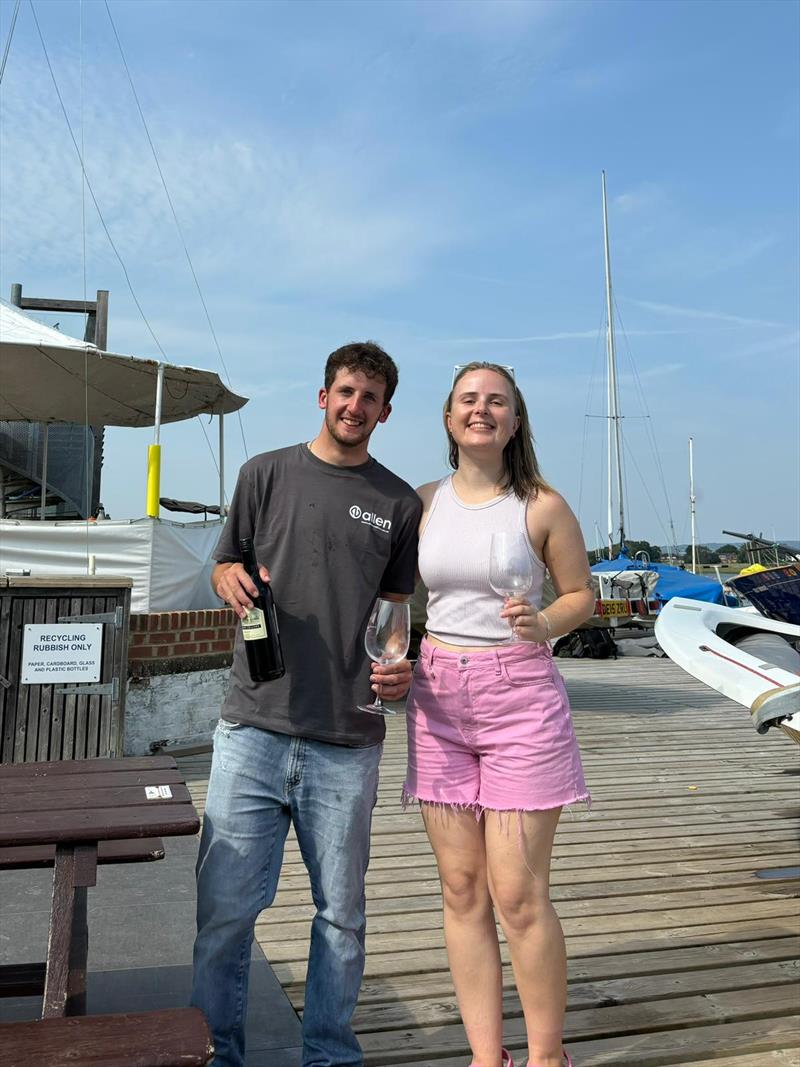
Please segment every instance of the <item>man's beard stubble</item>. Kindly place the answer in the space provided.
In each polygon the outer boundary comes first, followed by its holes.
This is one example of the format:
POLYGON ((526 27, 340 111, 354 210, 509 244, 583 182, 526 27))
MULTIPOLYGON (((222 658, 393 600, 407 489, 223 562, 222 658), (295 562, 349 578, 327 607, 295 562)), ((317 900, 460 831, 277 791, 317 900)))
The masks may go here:
POLYGON ((337 419, 326 411, 326 424, 329 434, 337 443, 343 447, 350 447, 354 448, 359 447, 368 441, 377 424, 377 418, 371 426, 365 423, 362 428, 362 432, 356 437, 346 437, 340 434, 337 425, 337 419))

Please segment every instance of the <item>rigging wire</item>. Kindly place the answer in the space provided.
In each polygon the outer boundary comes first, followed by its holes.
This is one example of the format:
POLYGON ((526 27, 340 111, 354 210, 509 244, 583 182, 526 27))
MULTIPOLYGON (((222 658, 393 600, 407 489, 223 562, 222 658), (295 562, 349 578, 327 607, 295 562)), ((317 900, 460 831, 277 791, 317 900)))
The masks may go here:
POLYGON ((583 423, 583 430, 581 446, 581 456, 579 474, 579 488, 577 504, 577 513, 579 525, 581 524, 582 503, 583 495, 584 465, 588 435, 589 421, 589 417, 585 413, 583 423))
MULTIPOLYGON (((153 329, 145 313, 133 287, 127 268, 110 233, 87 173, 83 155, 75 137, 53 69, 36 13, 33 0, 29 0, 29 4, 51 78, 73 145, 78 156, 85 186, 88 190, 105 234, 121 268, 132 297, 142 319, 165 362, 170 362, 153 329)), ((204 427, 203 433, 209 448, 216 471, 219 475, 219 466, 204 427)))
POLYGON ((650 493, 646 479, 644 478, 635 458, 635 452, 631 451, 628 447, 627 441, 623 439, 624 451, 627 459, 630 459, 638 475, 645 493, 653 509, 657 521, 665 537, 666 544, 670 544, 670 536, 666 530, 663 522, 657 509, 654 501, 650 493))
MULTIPOLYGON (((623 476, 621 490, 623 497, 623 512, 630 525, 632 525, 632 521, 630 505, 630 496, 628 486, 628 471, 623 463, 622 468, 623 476)), ((627 442, 625 438, 625 431, 621 422, 622 416, 618 416, 620 423, 619 429, 620 433, 620 447, 624 454, 627 449, 627 442)), ((620 550, 626 539, 625 531, 620 528, 620 550)))
POLYGON ((16 23, 21 3, 21 0, 16 0, 5 47, 0 65, 0 84, 2 82, 16 23))
MULTIPOLYGON (((92 472, 90 468, 88 443, 90 430, 88 410, 89 406, 88 361, 88 349, 84 349, 84 401, 85 405, 84 428, 84 459, 87 575, 89 571, 90 544, 89 525, 91 507, 92 472)), ((82 245, 82 285, 84 308, 84 339, 86 336, 89 317, 87 307, 87 264, 86 241, 85 180, 82 174, 81 181, 81 223, 82 245)), ((85 155, 84 101, 83 32, 83 0, 79 2, 79 87, 81 155, 85 155)), ((93 451, 93 459, 96 465, 95 450, 97 446, 97 440, 92 429, 93 451)), ((97 327, 97 310, 95 316, 95 327, 97 327)))
MULTIPOLYGON (((680 529, 681 535, 679 543, 685 545, 689 544, 689 537, 691 518, 690 508, 688 506, 683 517, 682 525, 680 529)), ((677 551, 677 543, 675 547, 677 551)))
POLYGON ((169 362, 166 354, 154 332, 135 292, 127 269, 107 226, 86 170, 83 156, 74 134, 50 60, 35 10, 33 0, 28 0, 33 15, 40 41, 42 45, 46 61, 67 126, 70 136, 81 166, 83 177, 110 245, 119 263, 122 270, 131 295, 150 334, 165 362, 169 362))
MULTIPOLYGON (((132 77, 126 58, 107 0, 103 1, 134 99, 153 157, 187 262, 222 366, 229 385, 233 389, 231 379, 211 317, 210 313, 199 282, 166 181, 132 77)), ((249 458, 240 410, 237 413, 245 457, 249 458)))
POLYGON ((579 524, 581 515, 584 483, 584 472, 589 422, 589 414, 596 377, 596 370, 603 330, 602 322, 596 336, 591 370, 587 386, 587 392, 585 406, 579 477, 579 487, 577 509, 579 524))
MULTIPOLYGON (((674 522, 667 490, 665 477, 655 434, 653 420, 648 407, 646 396, 631 350, 620 311, 615 302, 617 317, 624 340, 630 366, 636 389, 645 414, 645 422, 647 435, 658 474, 667 516, 672 534, 666 541, 674 549, 675 545, 670 543, 675 541, 674 532, 674 522)), ((659 518, 659 523, 663 526, 659 518)))
MULTIPOLYGON (((603 448, 598 448, 598 454, 600 471, 598 484, 602 486, 607 482, 608 455, 607 450, 603 448)), ((608 531, 604 532, 601 527, 601 544, 605 550, 608 549, 609 555, 609 560, 611 557, 611 551, 608 542, 608 531)), ((605 515, 603 515, 603 527, 607 524, 605 515)))
POLYGON ((599 342, 603 327, 600 327, 595 343, 591 370, 587 386, 584 417, 583 433, 579 474, 579 487, 577 513, 580 518, 582 508, 584 469, 589 422, 589 410, 591 405, 592 395, 595 379, 599 342))

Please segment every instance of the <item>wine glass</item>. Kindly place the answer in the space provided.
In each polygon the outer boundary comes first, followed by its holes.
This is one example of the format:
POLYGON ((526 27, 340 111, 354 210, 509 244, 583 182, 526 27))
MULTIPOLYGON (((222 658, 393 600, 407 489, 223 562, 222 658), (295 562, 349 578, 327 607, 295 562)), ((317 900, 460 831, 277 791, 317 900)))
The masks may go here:
MULTIPOLYGON (((504 598, 515 597, 523 597, 531 587, 533 580, 533 571, 530 551, 522 534, 518 532, 493 532, 491 540, 489 570, 489 583, 493 590, 504 598)), ((514 619, 510 620, 511 630, 509 642, 518 641, 514 619)))
MULTIPOLYGON (((373 607, 368 622, 364 640, 366 652, 372 661, 376 661, 383 665, 397 663, 405 657, 408 650, 410 637, 410 603, 377 598, 373 607)), ((397 714, 385 705, 377 693, 372 704, 358 705, 359 710, 375 714, 397 714)))

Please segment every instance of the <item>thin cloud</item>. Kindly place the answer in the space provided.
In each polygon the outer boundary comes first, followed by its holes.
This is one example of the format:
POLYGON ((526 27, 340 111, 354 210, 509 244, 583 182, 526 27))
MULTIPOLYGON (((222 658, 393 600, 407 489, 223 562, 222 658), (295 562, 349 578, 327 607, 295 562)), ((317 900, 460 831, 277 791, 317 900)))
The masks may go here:
POLYGON ((720 321, 739 325, 778 328, 785 326, 785 324, 778 322, 734 315, 720 311, 685 307, 649 301, 643 301, 629 298, 626 302, 640 308, 660 314, 668 314, 699 319, 720 321))
POLYGON ((488 40, 510 38, 516 41, 520 34, 539 29, 548 21, 561 14, 560 5, 554 0, 473 0, 469 3, 464 3, 460 0, 445 0, 433 5, 427 1, 416 6, 416 16, 427 29, 472 37, 484 48, 488 40))
POLYGON ((612 197, 612 212, 631 215, 657 210, 662 210, 667 199, 664 189, 654 184, 647 184, 612 197))
POLYGON ((670 237, 667 227, 670 221, 667 217, 661 218, 661 230, 665 236, 662 253, 653 253, 649 262, 649 274, 660 278, 679 272, 685 283, 692 280, 703 285, 722 274, 731 273, 759 258, 780 243, 780 238, 774 234, 743 235, 734 225, 711 227, 694 226, 687 234, 687 222, 681 214, 674 214, 671 222, 674 236, 670 237))
POLYGON ((545 342, 578 339, 595 339, 598 335, 598 330, 588 331, 564 332, 546 335, 536 335, 516 337, 490 337, 456 338, 444 339, 432 343, 459 345, 484 344, 511 344, 537 342, 545 342))
POLYGON ((793 350, 796 356, 800 351, 800 331, 794 331, 785 335, 762 341, 732 353, 727 352, 724 358, 745 359, 760 355, 764 355, 789 350, 793 350))
MULTIPOLYGON (((573 340, 595 340, 606 332, 600 329, 581 331, 566 331, 549 334, 514 337, 490 337, 452 338, 432 341, 433 344, 464 345, 493 344, 546 343, 573 340)), ((683 336, 696 334, 698 330, 682 329, 650 330, 633 329, 619 330, 628 337, 672 336, 683 336)))
POLYGON ((257 383, 234 379, 232 388, 237 394, 248 397, 249 400, 268 398, 277 394, 284 395, 290 392, 295 392, 305 391, 310 397, 314 392, 315 384, 308 380, 284 379, 257 383))
POLYGON ((620 375, 620 383, 626 385, 635 385, 637 381, 661 378, 678 373, 685 369, 685 364, 676 362, 659 365, 640 372, 636 376, 629 374, 624 374, 620 375))

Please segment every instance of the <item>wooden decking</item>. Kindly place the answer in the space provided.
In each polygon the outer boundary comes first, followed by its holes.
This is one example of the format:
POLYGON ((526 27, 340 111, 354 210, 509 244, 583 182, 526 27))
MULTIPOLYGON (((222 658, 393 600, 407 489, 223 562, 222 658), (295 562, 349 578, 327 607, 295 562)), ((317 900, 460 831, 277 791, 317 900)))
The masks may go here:
MULTIPOLYGON (((800 808, 799 752, 783 734, 755 735, 746 711, 695 682, 667 660, 631 659, 614 662, 562 661, 594 805, 590 817, 579 811, 563 814, 556 844, 552 895, 564 927, 570 959, 569 1007, 565 1033, 576 1066, 800 1067, 800 992, 798 988, 798 880, 759 878, 757 873, 799 864, 796 816, 800 808)), ((404 723, 400 717, 389 722, 368 882, 368 931, 366 973, 356 1020, 367 1067, 465 1067, 470 1059, 450 982, 441 929, 440 897, 434 862, 417 811, 402 813, 398 803, 404 768, 404 723)), ((295 843, 290 839, 275 905, 259 919, 256 935, 292 1003, 301 1013, 311 904, 304 868, 295 843)), ((505 1044, 525 1062, 524 1027, 504 945, 505 1044)), ((202 802, 209 760, 183 761, 198 800, 202 802)))

